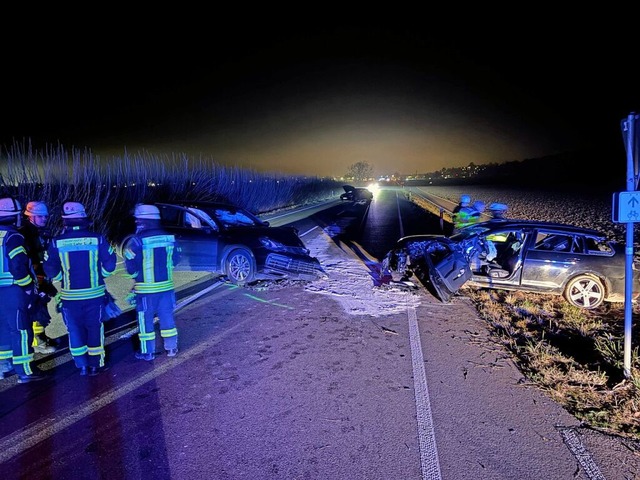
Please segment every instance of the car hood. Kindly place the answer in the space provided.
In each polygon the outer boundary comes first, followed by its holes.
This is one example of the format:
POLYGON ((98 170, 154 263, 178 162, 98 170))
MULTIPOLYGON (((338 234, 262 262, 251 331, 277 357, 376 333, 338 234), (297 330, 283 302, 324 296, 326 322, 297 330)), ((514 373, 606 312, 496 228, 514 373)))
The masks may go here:
POLYGON ((230 236, 234 236, 243 237, 250 236, 257 239, 261 237, 267 237, 273 240, 281 243, 286 246, 295 247, 304 247, 304 244, 297 234, 297 230, 293 227, 282 226, 280 227, 263 227, 258 226, 254 227, 230 227, 224 230, 230 236))
POLYGON ((343 188, 346 193, 347 193, 351 192, 355 190, 355 187, 350 185, 344 185, 343 188))

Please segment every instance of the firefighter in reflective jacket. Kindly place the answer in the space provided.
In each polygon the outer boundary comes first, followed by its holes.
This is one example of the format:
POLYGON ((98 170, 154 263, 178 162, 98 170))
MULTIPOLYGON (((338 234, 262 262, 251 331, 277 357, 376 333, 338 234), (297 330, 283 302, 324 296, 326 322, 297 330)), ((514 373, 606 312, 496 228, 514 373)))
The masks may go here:
POLYGON ((25 246, 24 236, 17 229, 20 224, 21 206, 15 198, 0 198, 0 302, 1 306, 0 311, 0 378, 5 378, 15 372, 18 376, 18 383, 28 383, 46 378, 44 374, 30 364, 33 358, 33 331, 29 313, 29 309, 37 295, 35 280, 32 273, 31 264, 25 246))
POLYGON ((175 295, 173 271, 179 260, 179 251, 176 247, 174 236, 165 232, 160 226, 160 213, 157 207, 152 205, 138 204, 134 210, 136 233, 124 239, 122 251, 127 272, 134 281, 133 291, 138 320, 140 349, 135 355, 137 359, 150 361, 155 359, 156 337, 154 319, 157 315, 160 326, 160 332, 167 355, 172 357, 178 354, 178 333, 174 319, 175 295))
POLYGON ((466 194, 461 195, 459 204, 452 210, 453 222, 453 233, 456 233, 462 228, 473 223, 472 216, 476 210, 471 206, 471 197, 466 194))
POLYGON ((77 202, 65 202, 63 206, 63 232, 52 239, 45 255, 44 269, 47 276, 55 282, 60 281, 59 295, 62 317, 68 331, 70 352, 81 375, 96 375, 105 369, 104 331, 103 322, 108 318, 105 312, 106 292, 104 278, 114 274, 117 258, 113 248, 103 235, 94 232, 89 229, 90 222, 82 204, 77 202))
POLYGON ((25 218, 19 228, 20 233, 25 237, 25 245, 37 280, 38 298, 30 310, 34 334, 33 346, 36 353, 47 354, 55 352, 57 348, 57 342, 47 336, 45 329, 51 323, 51 317, 48 310, 48 303, 58 293, 52 282, 45 276, 43 268, 44 255, 51 238, 50 232, 46 227, 49 214, 47 206, 43 201, 32 201, 27 204, 24 212, 25 218))

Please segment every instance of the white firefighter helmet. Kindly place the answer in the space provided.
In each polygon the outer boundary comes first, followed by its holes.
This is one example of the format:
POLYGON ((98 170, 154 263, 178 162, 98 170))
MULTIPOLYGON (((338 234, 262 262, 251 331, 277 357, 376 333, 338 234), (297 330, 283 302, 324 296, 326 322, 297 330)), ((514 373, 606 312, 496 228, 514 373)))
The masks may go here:
POLYGON ((84 206, 78 202, 65 202, 63 206, 63 210, 62 217, 63 219, 78 218, 83 218, 87 217, 84 206))
POLYGON ((139 204, 135 206, 134 213, 134 217, 138 219, 151 219, 160 220, 160 213, 159 209, 155 206, 146 204, 139 204))
POLYGON ((498 212, 502 213, 507 211, 509 207, 505 204, 494 202, 489 205, 488 209, 492 212, 498 212))
POLYGON ((10 197, 0 198, 0 218, 7 217, 15 215, 19 215, 21 212, 21 206, 18 200, 10 197))
POLYGON ((47 206, 44 202, 38 201, 32 201, 26 204, 25 215, 30 217, 33 216, 48 216, 49 214, 47 206))
POLYGON ((481 213, 485 211, 486 206, 484 202, 480 200, 478 200, 474 202, 472 206, 476 211, 481 213))

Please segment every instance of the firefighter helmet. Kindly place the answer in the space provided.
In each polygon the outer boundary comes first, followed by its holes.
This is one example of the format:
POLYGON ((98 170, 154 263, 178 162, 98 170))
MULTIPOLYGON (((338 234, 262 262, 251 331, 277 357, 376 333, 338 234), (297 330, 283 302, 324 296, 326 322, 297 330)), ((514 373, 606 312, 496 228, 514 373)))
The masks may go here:
POLYGON ((476 211, 481 213, 485 211, 486 206, 484 202, 479 200, 477 201, 475 201, 472 206, 476 211))
POLYGON ((139 204, 135 206, 134 213, 134 217, 138 219, 147 219, 160 220, 160 213, 159 209, 155 206, 146 204, 139 204))
POLYGON ((40 201, 32 201, 26 204, 25 215, 30 217, 33 216, 48 216, 49 214, 48 209, 45 203, 40 201))
POLYGON ((0 217, 7 217, 20 214, 21 212, 21 206, 18 200, 10 197, 0 198, 0 217))
POLYGON ((84 206, 80 203, 76 202, 65 202, 63 206, 63 212, 62 217, 63 219, 76 218, 83 218, 87 217, 84 206))

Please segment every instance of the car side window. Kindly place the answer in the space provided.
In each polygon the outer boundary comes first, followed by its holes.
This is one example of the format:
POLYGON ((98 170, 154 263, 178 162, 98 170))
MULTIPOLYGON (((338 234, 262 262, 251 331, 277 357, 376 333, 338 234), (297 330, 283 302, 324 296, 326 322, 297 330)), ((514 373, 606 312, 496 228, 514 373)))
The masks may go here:
POLYGON ((189 212, 185 212, 184 221, 184 225, 185 227, 194 229, 198 229, 202 228, 202 226, 200 220, 194 215, 189 212))
POLYGON ((539 250, 561 252, 568 252, 572 251, 574 240, 572 235, 558 234, 549 234, 539 231, 534 248, 535 250, 539 250))
POLYGON ((161 205, 159 208, 161 216, 161 223, 166 226, 170 226, 174 227, 180 225, 180 210, 176 208, 171 206, 161 205))
POLYGON ((589 237, 585 237, 586 250, 591 254, 610 254, 614 251, 606 240, 599 238, 589 237))

